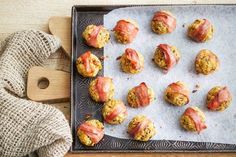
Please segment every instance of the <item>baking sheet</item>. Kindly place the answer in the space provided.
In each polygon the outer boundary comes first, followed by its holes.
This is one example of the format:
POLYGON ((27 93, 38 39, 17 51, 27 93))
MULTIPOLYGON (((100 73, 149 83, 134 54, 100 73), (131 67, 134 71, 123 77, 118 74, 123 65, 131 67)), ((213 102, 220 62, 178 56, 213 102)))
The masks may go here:
POLYGON ((157 135, 152 139, 157 140, 174 140, 204 142, 214 142, 221 143, 236 144, 236 110, 235 106, 236 82, 236 70, 234 67, 236 43, 234 39, 236 35, 236 8, 233 6, 220 6, 156 6, 124 8, 114 10, 104 16, 104 25, 111 31, 119 19, 130 18, 136 20, 139 25, 139 32, 133 43, 127 45, 123 45, 116 42, 113 35, 111 35, 111 42, 104 47, 104 55, 109 57, 104 60, 104 75, 112 77, 115 84, 115 98, 122 99, 127 105, 126 95, 130 89, 142 82, 146 82, 154 90, 156 99, 151 105, 145 108, 135 109, 128 107, 128 117, 126 121, 120 125, 112 126, 105 124, 105 133, 114 137, 129 139, 129 137, 126 132, 129 121, 137 114, 145 115, 154 121, 157 131, 157 135), (154 65, 152 61, 153 55, 157 45, 161 43, 167 43, 171 45, 175 45, 180 51, 182 56, 178 64, 167 74, 163 74, 161 70, 154 65), (182 107, 177 107, 170 105, 163 100, 163 93, 168 84, 180 80, 186 82, 190 90, 193 90, 196 84, 200 84, 200 90, 190 95, 190 103, 182 107), (206 94, 212 87, 217 85, 224 85, 228 86, 233 96, 233 100, 231 106, 223 112, 212 112, 207 109, 205 105, 206 94), (207 128, 199 134, 195 133, 187 132, 180 127, 179 122, 179 118, 188 106, 197 106, 205 112, 207 128), (145 68, 141 73, 133 75, 121 72, 119 64, 116 58, 121 55, 127 47, 133 48, 142 53, 145 59, 145 68), (215 27, 215 31, 213 39, 205 43, 196 43, 188 39, 186 35, 187 26, 198 18, 206 18, 210 20, 215 27), (207 76, 199 75, 195 74, 193 63, 198 52, 204 48, 209 49, 216 53, 220 60, 220 68, 217 72, 207 76), (159 10, 168 10, 175 14, 177 21, 177 28, 173 33, 165 35, 157 35, 150 30, 150 22, 154 13, 159 10))

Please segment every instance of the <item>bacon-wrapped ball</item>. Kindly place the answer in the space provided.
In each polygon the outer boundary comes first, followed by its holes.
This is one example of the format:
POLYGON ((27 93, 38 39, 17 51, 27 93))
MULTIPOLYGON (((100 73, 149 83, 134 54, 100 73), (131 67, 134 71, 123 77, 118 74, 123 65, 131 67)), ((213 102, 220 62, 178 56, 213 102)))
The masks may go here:
POLYGON ((127 115, 127 109, 123 102, 119 100, 117 100, 113 99, 105 103, 103 108, 102 110, 102 114, 105 121, 106 122, 110 124, 119 124, 123 122, 126 119, 127 115))
POLYGON ((130 136, 136 140, 141 141, 147 141, 151 139, 156 133, 156 130, 153 122, 146 117, 141 115, 137 115, 139 116, 135 116, 131 121, 128 126, 128 132, 130 136))
POLYGON ((191 131, 200 133, 202 130, 207 128, 206 124, 205 123, 205 119, 206 119, 204 114, 199 108, 195 107, 188 107, 183 114, 180 119, 180 123, 182 127, 188 131, 191 131))
POLYGON ((77 132, 77 136, 78 136, 81 143, 87 146, 93 146, 99 142, 103 138, 104 134, 104 128, 103 124, 99 121, 95 119, 91 119, 93 120, 88 120, 81 124, 78 128, 77 132))
POLYGON ((210 40, 213 36, 214 29, 212 24, 206 19, 198 19, 194 21, 188 28, 188 33, 187 33, 189 37, 193 40, 197 42, 204 42, 210 40))
POLYGON ((151 27, 154 32, 158 34, 165 34, 170 33, 174 31, 176 27, 176 19, 173 14, 167 11, 159 11, 155 13, 151 22, 151 27))
POLYGON ((171 104, 175 105, 176 106, 181 106, 185 105, 189 103, 189 91, 186 86, 183 82, 178 81, 178 82, 171 83, 170 86, 169 84, 167 88, 166 88, 164 96, 165 100, 171 104))
POLYGON ((102 77, 100 76, 95 79, 96 80, 91 81, 89 88, 89 91, 91 96, 94 101, 99 102, 106 102, 113 98, 114 94, 114 87, 115 89, 113 82, 111 78, 107 77, 102 77))
POLYGON ((114 30, 116 39, 117 39, 117 41, 123 44, 131 43, 133 41, 137 34, 139 30, 137 23, 135 21, 128 19, 121 19, 123 20, 119 20, 113 30, 114 30))
POLYGON ((214 53, 209 50, 204 49, 200 51, 196 57, 195 62, 195 69, 198 74, 200 73, 206 75, 207 75, 214 72, 215 71, 219 68, 219 61, 218 57, 214 53))
POLYGON ((110 36, 109 32, 104 26, 100 25, 99 26, 93 25, 88 25, 84 31, 82 35, 86 42, 86 44, 95 48, 100 48, 104 47, 107 42, 108 44, 108 42, 110 38, 110 36))
POLYGON ((120 59, 120 62, 121 68, 124 72, 129 73, 135 74, 141 72, 143 70, 144 66, 144 58, 141 53, 140 53, 133 49, 129 48, 127 48, 123 54, 120 59))
POLYGON ((134 108, 144 107, 149 105, 154 99, 154 91, 145 84, 147 83, 142 82, 141 84, 135 87, 130 90, 129 90, 127 98, 128 102, 129 105, 134 108))
POLYGON ((175 46, 171 46, 167 44, 159 44, 154 54, 154 58, 153 58, 155 63, 162 69, 163 69, 163 72, 166 73, 177 64, 180 59, 180 53, 176 47, 175 46))
POLYGON ((102 69, 102 65, 100 60, 94 55, 89 51, 86 52, 79 57, 76 62, 77 71, 83 76, 86 77, 95 77, 99 71, 100 70, 102 69))
POLYGON ((214 87, 208 92, 207 97, 207 105, 208 109, 215 111, 222 111, 226 109, 230 104, 232 100, 232 97, 230 92, 228 88, 226 87, 217 86, 215 87, 214 87))

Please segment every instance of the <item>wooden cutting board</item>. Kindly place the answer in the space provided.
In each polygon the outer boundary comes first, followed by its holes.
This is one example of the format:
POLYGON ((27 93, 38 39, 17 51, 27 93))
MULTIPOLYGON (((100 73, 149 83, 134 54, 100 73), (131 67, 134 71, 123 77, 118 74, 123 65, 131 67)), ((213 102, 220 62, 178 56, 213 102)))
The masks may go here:
POLYGON ((58 101, 68 101, 70 96, 70 74, 66 72, 49 69, 37 66, 35 66, 30 69, 28 73, 27 90, 27 95, 29 99, 36 101, 44 102, 48 102, 53 101, 53 102, 58 101))
MULTIPOLYGON (((27 86, 27 94, 28 98, 35 101, 46 102, 68 101, 70 97, 70 74, 66 72, 39 67, 36 66, 31 68, 28 73, 27 86)), ((51 17, 49 20, 49 29, 52 34, 60 38, 61 42, 62 48, 69 58, 71 55, 71 18, 69 17, 51 17)))
POLYGON ((70 57, 71 55, 71 23, 71 17, 59 17, 55 16, 57 17, 51 17, 49 20, 49 31, 54 35, 60 38, 61 40, 61 42, 62 48, 67 55, 68 56, 70 57))

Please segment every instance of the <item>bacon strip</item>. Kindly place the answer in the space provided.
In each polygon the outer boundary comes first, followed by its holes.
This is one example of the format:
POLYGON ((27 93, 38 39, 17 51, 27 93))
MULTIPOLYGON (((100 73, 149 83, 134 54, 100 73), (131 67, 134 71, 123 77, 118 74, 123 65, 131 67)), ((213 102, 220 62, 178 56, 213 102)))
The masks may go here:
POLYGON ((86 123, 84 123, 80 125, 79 129, 84 132, 85 132, 86 135, 91 139, 94 144, 98 143, 103 137, 104 135, 104 130, 100 129, 86 123))
POLYGON ((169 85, 169 86, 173 93, 176 93, 181 94, 187 98, 187 103, 189 103, 189 91, 183 88, 185 87, 176 83, 173 83, 169 85))
POLYGON ((139 30, 135 25, 128 21, 124 20, 119 20, 116 25, 114 29, 113 30, 120 33, 120 35, 127 37, 128 37, 127 42, 128 40, 128 43, 132 42, 133 40, 136 36, 139 30))
POLYGON ((85 52, 85 53, 81 55, 81 59, 85 67, 86 72, 88 73, 92 73, 94 69, 92 69, 92 67, 90 65, 90 59, 91 53, 92 52, 89 51, 85 52))
POLYGON ((168 72, 177 62, 177 61, 174 55, 171 51, 171 47, 169 45, 165 44, 160 44, 158 47, 164 55, 165 60, 167 65, 167 71, 165 72, 168 72))
POLYGON ((152 20, 155 21, 159 21, 164 23, 168 29, 168 32, 171 32, 175 30, 176 26, 176 21, 175 17, 174 17, 171 15, 163 11, 160 11, 156 13, 155 14, 152 20))
POLYGON ((138 133, 147 127, 150 121, 148 119, 144 119, 144 120, 138 123, 129 133, 132 137, 135 137, 137 134, 138 133))
POLYGON ((200 131, 207 128, 208 127, 204 124, 206 123, 203 123, 201 118, 198 114, 196 110, 195 110, 190 107, 186 109, 184 113, 184 115, 188 116, 194 121, 197 132, 200 133, 200 131))
POLYGON ((136 86, 134 90, 135 94, 136 95, 138 99, 137 100, 138 107, 141 106, 146 106, 150 104, 150 98, 148 92, 148 88, 146 84, 147 83, 142 82, 139 86, 136 86))
POLYGON ((137 53, 134 49, 128 48, 125 50, 125 55, 126 55, 128 60, 130 60, 131 64, 133 68, 133 69, 137 70, 141 68, 139 57, 137 53))
POLYGON ((215 96, 213 100, 212 98, 212 101, 208 103, 207 107, 212 110, 217 110, 217 109, 220 105, 222 103, 225 101, 227 101, 231 99, 231 95, 227 87, 224 87, 220 90, 219 91, 215 96))
POLYGON ((97 37, 99 33, 103 26, 101 25, 94 27, 93 31, 92 31, 90 35, 89 33, 89 39, 88 37, 87 44, 90 46, 97 47, 97 37))
POLYGON ((105 121, 108 122, 110 122, 111 121, 119 115, 123 113, 127 114, 127 110, 124 104, 122 103, 118 104, 117 103, 117 107, 116 105, 115 107, 111 113, 105 117, 105 121))
POLYGON ((209 21, 206 19, 202 19, 205 21, 199 26, 198 27, 192 34, 192 35, 194 38, 196 40, 200 42, 202 42, 205 38, 207 34, 208 29, 211 25, 209 21))
POLYGON ((97 77, 97 79, 96 88, 99 96, 99 100, 102 102, 105 102, 107 99, 107 95, 110 89, 111 79, 112 78, 106 77, 99 77, 101 76, 97 77))

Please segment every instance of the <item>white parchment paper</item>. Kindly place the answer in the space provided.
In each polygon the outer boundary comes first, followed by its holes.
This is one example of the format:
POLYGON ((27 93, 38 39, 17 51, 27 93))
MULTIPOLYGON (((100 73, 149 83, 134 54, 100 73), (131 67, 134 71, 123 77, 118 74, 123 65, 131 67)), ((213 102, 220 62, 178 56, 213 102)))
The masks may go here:
POLYGON ((128 90, 142 82, 145 82, 154 89, 156 100, 153 101, 151 105, 145 108, 135 109, 128 107, 128 117, 126 121, 120 125, 114 126, 106 124, 105 129, 106 134, 116 137, 123 138, 129 138, 126 132, 129 121, 137 114, 145 115, 154 121, 157 131, 157 135, 152 139, 159 140, 180 140, 187 141, 210 142, 236 144, 236 106, 235 102, 236 96, 236 30, 236 8, 232 6, 217 6, 169 6, 123 8, 114 10, 104 16, 104 24, 108 29, 112 30, 118 20, 128 18, 136 20, 139 25, 139 32, 135 40, 131 44, 123 45, 116 42, 112 33, 111 38, 111 42, 105 46, 104 52, 109 58, 105 59, 104 74, 113 78, 115 85, 115 98, 123 100, 127 104, 126 98, 128 90), (181 58, 178 65, 173 68, 168 74, 163 74, 160 69, 155 66, 152 61, 153 55, 156 48, 159 43, 167 43, 171 45, 175 45, 181 52, 181 58), (167 85, 178 80, 186 82, 191 92, 198 83, 201 88, 195 93, 191 93, 190 98, 190 103, 182 107, 175 107, 165 102, 163 98, 163 93, 167 85), (207 109, 205 103, 207 92, 215 85, 228 86, 233 96, 233 100, 231 106, 223 112, 212 112, 207 109), (190 106, 197 106, 204 111, 208 128, 199 134, 188 132, 182 129, 179 124, 179 119, 185 109, 190 106), (127 47, 133 48, 142 53, 145 59, 145 68, 141 73, 133 75, 124 73, 120 70, 119 62, 115 59, 121 55, 127 47), (206 18, 210 20, 215 27, 215 31, 213 39, 206 43, 197 43, 189 40, 186 34, 187 26, 198 18, 206 18), (194 68, 194 61, 198 51, 205 48, 209 49, 216 53, 220 60, 221 65, 219 70, 213 74, 206 76, 196 74, 194 68), (169 10, 177 17, 177 28, 173 33, 165 35, 158 35, 152 32, 150 26, 150 22, 154 13, 159 10, 169 10))

